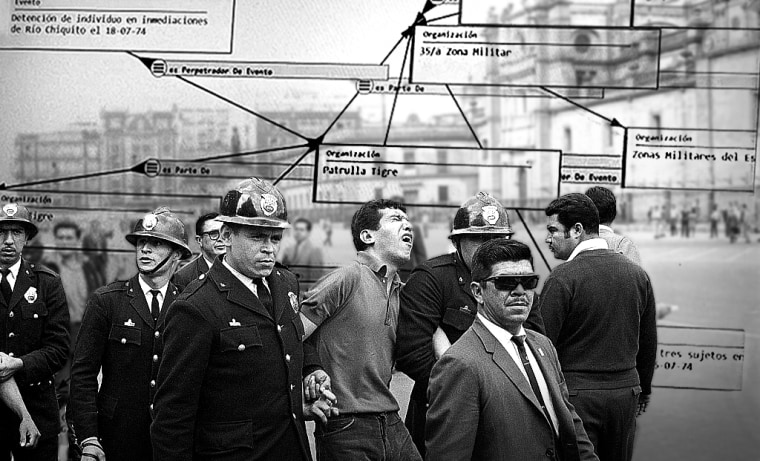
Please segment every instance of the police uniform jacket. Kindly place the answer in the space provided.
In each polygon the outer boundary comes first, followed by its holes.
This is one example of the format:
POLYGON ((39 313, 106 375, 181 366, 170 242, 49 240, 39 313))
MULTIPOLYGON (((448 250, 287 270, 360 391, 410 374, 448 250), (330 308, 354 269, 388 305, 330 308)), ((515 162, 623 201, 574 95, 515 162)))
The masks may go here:
POLYGON ((200 274, 204 274, 210 269, 202 254, 195 259, 176 272, 172 278, 172 283, 177 286, 180 292, 193 281, 199 278, 200 274))
POLYGON ((68 417, 76 439, 80 442, 90 437, 99 437, 108 460, 151 460, 152 456, 149 431, 151 418, 150 408, 154 395, 159 362, 162 352, 162 336, 167 309, 178 294, 178 288, 169 283, 157 323, 153 320, 150 308, 138 280, 138 275, 127 281, 117 281, 99 289, 89 298, 74 353, 71 376, 71 390, 68 417), (99 391, 97 378, 102 366, 103 376, 99 391))
MULTIPOLYGON (((455 343, 472 324, 477 312, 477 303, 470 289, 472 278, 469 270, 456 252, 433 258, 417 266, 401 291, 399 320, 396 344, 396 368, 415 380, 407 414, 406 423, 418 448, 424 451, 424 430, 428 382, 432 368, 436 361, 432 344, 432 338, 436 329, 440 326, 451 344, 455 343)), ((534 299, 534 308, 525 324, 526 328, 531 328, 536 331, 543 332, 543 324, 536 308, 537 304, 534 299)))
MULTIPOLYGON (((34 421, 44 438, 57 436, 60 425, 53 376, 65 364, 69 351, 69 312, 61 280, 56 273, 42 265, 28 263, 22 259, 9 304, 0 296, 0 351, 23 360, 24 366, 14 374, 23 399, 34 421)), ((0 431, 18 431, 18 418, 7 408, 0 404, 0 431)))
POLYGON ((302 413, 303 326, 297 312, 298 283, 296 277, 282 266, 276 265, 270 276, 266 278, 273 302, 274 317, 259 300, 219 259, 204 277, 190 284, 168 310, 164 340, 164 356, 159 369, 157 394, 154 402, 155 416, 151 429, 155 460, 210 460, 311 459, 302 413))

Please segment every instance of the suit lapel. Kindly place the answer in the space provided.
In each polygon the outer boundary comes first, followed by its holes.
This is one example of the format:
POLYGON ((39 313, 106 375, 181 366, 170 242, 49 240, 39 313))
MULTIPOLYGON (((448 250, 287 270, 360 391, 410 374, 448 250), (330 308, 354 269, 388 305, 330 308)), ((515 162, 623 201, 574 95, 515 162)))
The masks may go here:
POLYGON ((227 300, 232 303, 257 313, 270 319, 272 318, 270 314, 255 295, 238 279, 227 269, 221 261, 217 260, 219 264, 213 264, 208 274, 217 286, 218 291, 227 294, 227 300))
POLYGON ((151 313, 144 294, 138 280, 139 275, 137 275, 128 281, 129 289, 126 294, 130 297, 130 305, 143 320, 147 324, 153 327, 155 327, 151 313))
POLYGON ((19 269, 9 303, 8 304, 9 310, 12 310, 23 298, 26 293, 32 285, 32 273, 31 269, 26 261, 22 260, 22 263, 19 269))
POLYGON ((209 267, 203 255, 200 255, 196 263, 197 265, 197 270, 198 274, 203 274, 209 271, 209 267))
POLYGON ((167 288, 166 294, 164 300, 159 316, 158 321, 158 326, 162 325, 164 321, 169 307, 179 294, 179 290, 170 282, 167 288))
POLYGON ((277 267, 275 267, 270 275, 267 279, 272 299, 273 307, 277 323, 280 323, 280 320, 286 308, 290 308, 290 297, 286 285, 282 279, 281 273, 277 267))
POLYGON ((540 341, 534 332, 526 329, 526 333, 530 338, 529 344, 544 377, 551 399, 559 426, 558 430, 561 438, 565 427, 572 427, 572 421, 565 421, 566 412, 562 411, 566 406, 560 387, 555 378, 557 373, 554 364, 549 355, 540 344, 540 341))
POLYGON ((505 348, 501 344, 490 332, 480 320, 476 317, 473 326, 474 331, 481 339, 487 352, 491 353, 494 362, 513 383, 523 396, 531 402, 543 416, 543 411, 531 388, 529 383, 505 348))

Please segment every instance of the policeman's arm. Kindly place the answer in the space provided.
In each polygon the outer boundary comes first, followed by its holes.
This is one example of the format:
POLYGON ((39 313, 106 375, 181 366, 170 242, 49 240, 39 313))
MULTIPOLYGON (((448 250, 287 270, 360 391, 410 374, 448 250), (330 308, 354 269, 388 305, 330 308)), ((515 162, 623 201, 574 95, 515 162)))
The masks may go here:
POLYGON ((8 380, 0 383, 0 402, 13 412, 20 420, 19 431, 19 443, 22 448, 31 448, 36 446, 41 434, 32 419, 23 400, 14 378, 8 380))
POLYGON ((111 321, 101 295, 96 292, 88 300, 74 352, 71 369, 70 398, 67 413, 67 418, 70 422, 72 430, 79 442, 91 437, 98 437, 98 411, 97 406, 98 378, 111 327, 111 321))
POLYGON ((40 338, 41 347, 37 349, 19 357, 23 363, 23 367, 14 375, 19 386, 23 386, 52 379, 52 375, 62 369, 68 357, 70 345, 68 327, 69 329, 69 313, 66 299, 60 277, 51 275, 45 272, 37 273, 42 296, 48 312, 47 318, 42 325, 42 332, 40 338))
POLYGON ((395 353, 396 367, 416 381, 428 379, 431 370, 436 360, 433 348, 433 337, 434 333, 441 323, 441 307, 443 303, 443 289, 433 275, 425 269, 418 269, 414 271, 401 291, 400 296, 400 306, 395 353))
POLYGON ((164 348, 158 372, 156 393, 154 401, 154 417, 150 430, 153 447, 154 459, 165 461, 179 461, 193 459, 193 444, 199 401, 214 338, 214 328, 197 307, 185 301, 179 300, 172 303, 167 313, 164 336, 164 348))
POLYGON ((550 275, 547 279, 540 295, 537 308, 543 321, 546 336, 551 340, 553 344, 556 344, 563 324, 570 307, 571 297, 572 297, 569 289, 550 275))

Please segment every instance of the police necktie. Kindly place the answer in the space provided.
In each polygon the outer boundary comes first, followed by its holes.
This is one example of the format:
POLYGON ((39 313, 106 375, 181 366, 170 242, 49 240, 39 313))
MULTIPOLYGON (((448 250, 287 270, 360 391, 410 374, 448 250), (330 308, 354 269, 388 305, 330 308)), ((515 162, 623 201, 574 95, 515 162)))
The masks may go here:
POLYGON ((262 278, 253 278, 257 291, 257 295, 261 303, 267 310, 274 319, 273 303, 270 292, 264 284, 262 278))
POLYGON ((160 313, 160 309, 158 297, 160 290, 149 290, 152 295, 151 310, 151 315, 156 322, 160 313))
POLYGON ((512 340, 517 346, 519 354, 532 389, 538 401, 550 424, 553 429, 553 423, 547 408, 531 365, 529 361, 525 346, 526 336, 512 336, 512 340))
POLYGON ((0 282, 0 291, 5 301, 6 305, 9 304, 12 293, 12 289, 8 280, 8 277, 10 273, 10 269, 0 269, 0 274, 2 274, 2 279, 0 282))

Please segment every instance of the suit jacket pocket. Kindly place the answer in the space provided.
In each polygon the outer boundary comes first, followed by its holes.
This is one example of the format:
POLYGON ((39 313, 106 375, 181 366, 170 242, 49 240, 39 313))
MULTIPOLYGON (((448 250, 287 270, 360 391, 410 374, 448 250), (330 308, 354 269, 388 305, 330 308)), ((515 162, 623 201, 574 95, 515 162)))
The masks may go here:
POLYGON ((43 317, 47 317, 48 313, 46 306, 43 302, 39 302, 29 303, 25 300, 22 300, 23 304, 21 306, 22 315, 24 320, 42 319, 43 317))
POLYGON ((112 325, 112 327, 109 336, 109 340, 117 342, 124 345, 130 344, 135 345, 141 345, 141 329, 137 327, 133 327, 124 325, 112 325))
POLYGON ((195 452, 199 455, 207 455, 229 453, 242 449, 253 449, 253 423, 250 419, 243 421, 217 422, 210 423, 199 424, 195 435, 195 452))
POLYGON ((471 326, 474 320, 474 314, 455 308, 448 307, 446 310, 442 319, 442 323, 450 326, 460 331, 465 331, 471 326))
POLYGON ((97 407, 99 414, 109 419, 113 418, 118 401, 118 399, 109 395, 103 393, 99 393, 97 397, 97 407))
POLYGON ((241 352, 250 347, 262 347, 262 343, 258 329, 255 325, 246 326, 231 327, 220 330, 220 346, 221 352, 239 351, 241 352))

